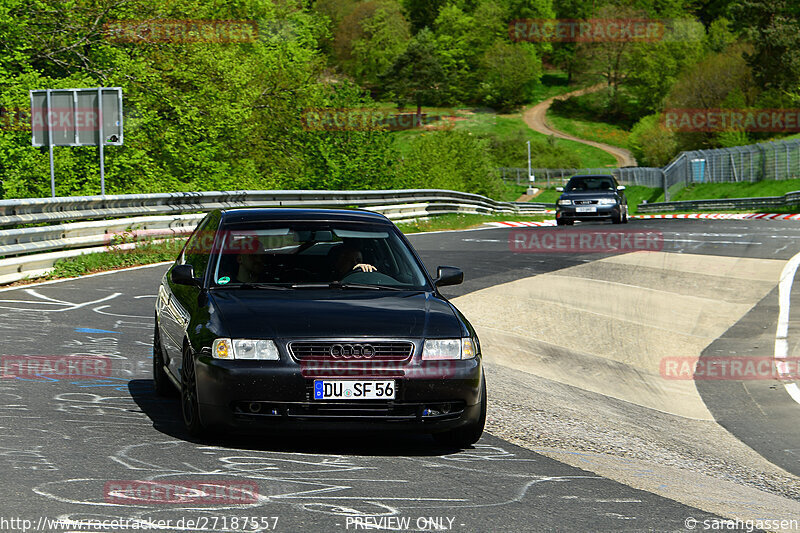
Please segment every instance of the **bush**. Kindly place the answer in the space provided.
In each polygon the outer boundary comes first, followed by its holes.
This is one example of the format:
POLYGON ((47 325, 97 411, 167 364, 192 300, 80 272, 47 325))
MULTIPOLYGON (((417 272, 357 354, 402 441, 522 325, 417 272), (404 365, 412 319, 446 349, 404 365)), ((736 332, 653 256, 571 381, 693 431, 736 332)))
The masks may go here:
POLYGON ((397 167, 398 175, 397 184, 409 188, 431 188, 456 190, 494 197, 502 193, 503 185, 498 175, 486 140, 465 132, 454 130, 446 130, 423 134, 411 142, 410 151, 404 162, 397 167))
POLYGON ((630 149, 640 165, 658 167, 666 165, 678 152, 678 144, 673 132, 664 127, 661 123, 660 113, 643 117, 633 128, 628 141, 630 149))

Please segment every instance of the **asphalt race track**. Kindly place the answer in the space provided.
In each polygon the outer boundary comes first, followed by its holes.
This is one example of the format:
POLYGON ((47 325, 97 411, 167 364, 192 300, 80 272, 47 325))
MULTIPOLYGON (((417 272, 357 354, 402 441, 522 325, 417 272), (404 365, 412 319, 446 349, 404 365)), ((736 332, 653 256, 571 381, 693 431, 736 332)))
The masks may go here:
MULTIPOLYGON (((231 436, 207 443, 192 442, 183 430, 178 400, 157 398, 150 379, 154 294, 166 266, 162 265, 0 291, 0 322, 3 356, 105 356, 111 358, 111 376, 100 379, 0 379, 0 472, 0 531, 23 531, 22 523, 5 520, 29 520, 28 531, 80 531, 49 526, 39 520, 134 520, 138 530, 165 531, 509 531, 684 531, 720 516, 616 480, 536 450, 543 441, 520 446, 488 432, 474 448, 455 453, 439 449, 426 437, 350 434, 231 436), (256 483, 258 496, 253 502, 141 504, 108 499, 108 485, 129 480, 220 481, 256 483)), ((508 242, 511 230, 501 228, 413 235, 409 238, 433 273, 437 265, 457 265, 465 270, 465 284, 446 288, 448 298, 473 296, 486 289, 601 261, 613 254, 583 253, 511 253, 508 242)), ((800 475, 800 407, 779 381, 697 381, 697 392, 718 425, 788 475, 800 475)), ((626 228, 661 231, 666 253, 786 262, 800 251, 800 223, 775 221, 650 220, 633 222, 626 228)), ((772 289, 703 351, 702 355, 772 353, 778 311, 778 289, 772 289)), ((513 389, 512 371, 487 363, 490 402, 505 395, 527 396, 528 389, 513 389)), ((789 319, 790 355, 796 352, 798 319, 789 319)), ((793 287, 790 300, 796 309, 800 289, 793 287)), ((561 389, 576 398, 583 393, 566 385, 561 389)), ((490 410, 489 418, 507 415, 490 410)), ((537 408, 549 410, 545 399, 537 408)))

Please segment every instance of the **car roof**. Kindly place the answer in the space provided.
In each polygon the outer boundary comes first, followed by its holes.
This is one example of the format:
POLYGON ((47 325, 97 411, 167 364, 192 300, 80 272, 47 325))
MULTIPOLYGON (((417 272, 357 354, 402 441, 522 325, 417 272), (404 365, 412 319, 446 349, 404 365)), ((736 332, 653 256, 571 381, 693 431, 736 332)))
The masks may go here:
POLYGON ((607 178, 614 178, 614 176, 609 174, 601 174, 599 175, 575 175, 570 178, 570 179, 574 179, 576 178, 581 179, 588 178, 592 179, 607 178))
POLYGON ((247 222, 290 221, 332 221, 355 222, 366 222, 382 224, 391 224, 390 220, 383 215, 377 213, 359 210, 347 209, 290 208, 234 208, 221 210, 223 222, 227 224, 233 224, 247 222))

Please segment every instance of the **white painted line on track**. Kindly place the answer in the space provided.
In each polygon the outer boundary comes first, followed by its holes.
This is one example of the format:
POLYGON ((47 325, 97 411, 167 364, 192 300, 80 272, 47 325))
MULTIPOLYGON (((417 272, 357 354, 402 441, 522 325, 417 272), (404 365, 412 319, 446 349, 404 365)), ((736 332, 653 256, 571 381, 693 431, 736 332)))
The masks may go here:
MULTIPOLYGON (((786 375, 785 371, 786 365, 778 360, 788 358, 788 329, 790 313, 790 305, 792 285, 797 271, 800 266, 800 253, 798 253, 787 262, 781 273, 779 285, 779 314, 775 340, 774 357, 779 374, 786 375)), ((784 383, 785 389, 795 402, 800 403, 800 390, 796 383, 784 383)))
POLYGON ((100 272, 69 278, 58 279, 32 283, 28 283, 4 288, 0 288, 0 292, 23 289, 59 283, 81 279, 107 275, 121 272, 161 266, 173 263, 175 261, 167 261, 165 262, 155 263, 130 267, 100 272))

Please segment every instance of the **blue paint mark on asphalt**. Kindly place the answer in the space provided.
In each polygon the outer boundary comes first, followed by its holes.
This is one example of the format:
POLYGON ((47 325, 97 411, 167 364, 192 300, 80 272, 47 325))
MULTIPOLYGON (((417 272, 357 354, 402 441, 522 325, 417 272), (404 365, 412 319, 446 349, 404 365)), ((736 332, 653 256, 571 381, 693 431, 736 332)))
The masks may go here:
POLYGON ((75 332, 82 333, 111 333, 115 334, 119 332, 113 331, 100 329, 86 328, 75 328, 75 332))

